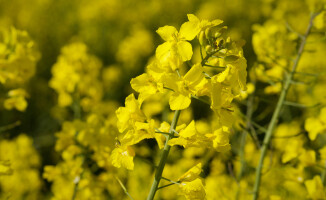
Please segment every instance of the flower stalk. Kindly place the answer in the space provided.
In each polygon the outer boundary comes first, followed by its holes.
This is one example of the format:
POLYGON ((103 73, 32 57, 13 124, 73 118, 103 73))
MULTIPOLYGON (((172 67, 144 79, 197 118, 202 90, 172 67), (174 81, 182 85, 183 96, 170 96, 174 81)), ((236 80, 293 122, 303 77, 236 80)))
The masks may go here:
POLYGON ((181 110, 176 110, 169 130, 170 135, 166 136, 165 146, 164 147, 161 157, 160 161, 155 174, 153 183, 152 184, 151 189, 148 195, 147 200, 153 200, 159 184, 162 177, 163 170, 166 163, 171 146, 169 145, 168 144, 169 140, 173 138, 174 131, 177 125, 178 120, 180 115, 181 110))
POLYGON ((253 200, 257 200, 259 196, 259 187, 260 187, 263 163, 270 142, 272 137, 273 131, 277 123, 280 113, 281 110, 286 98, 287 93, 291 84, 293 77, 296 72, 297 67, 304 49, 306 42, 307 39, 310 33, 313 26, 313 21, 315 18, 319 13, 316 13, 311 15, 309 23, 305 33, 303 37, 296 57, 293 63, 291 72, 287 75, 285 81, 284 80, 284 85, 282 90, 271 120, 267 129, 266 133, 261 149, 260 157, 257 169, 256 170, 256 175, 253 193, 253 200))

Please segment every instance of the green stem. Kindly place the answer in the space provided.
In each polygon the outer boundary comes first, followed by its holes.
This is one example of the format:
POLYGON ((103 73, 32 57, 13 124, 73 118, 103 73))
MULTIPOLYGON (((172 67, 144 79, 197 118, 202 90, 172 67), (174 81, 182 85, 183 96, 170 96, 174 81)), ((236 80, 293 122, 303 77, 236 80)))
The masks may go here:
POLYGON ((310 33, 311 29, 313 25, 313 22, 314 18, 318 15, 317 13, 312 15, 311 16, 305 35, 302 39, 298 52, 293 64, 291 73, 287 76, 282 90, 275 110, 272 116, 272 118, 267 129, 267 131, 262 145, 259 162, 256 171, 256 175, 253 193, 253 200, 257 200, 259 195, 259 189, 261 181, 261 173, 263 165, 263 163, 272 135, 274 129, 277 124, 277 123, 282 106, 283 105, 289 88, 291 84, 292 79, 297 67, 305 46, 307 38, 310 33))
POLYGON ((312 108, 317 106, 320 104, 310 105, 304 105, 299 103, 287 101, 284 101, 284 105, 293 106, 293 107, 306 108, 312 108))
POLYGON ((174 115, 169 132, 171 135, 168 135, 166 138, 165 144, 161 157, 160 161, 155 174, 153 183, 152 184, 151 189, 148 195, 147 200, 153 200, 156 192, 158 188, 159 183, 162 177, 163 170, 171 147, 172 146, 168 145, 168 141, 173 138, 172 137, 173 131, 174 131, 177 125, 178 119, 181 111, 180 110, 176 110, 174 114, 174 115))
POLYGON ((172 183, 176 184, 180 184, 180 181, 174 181, 164 177, 161 177, 161 179, 163 179, 172 183))
POLYGON ((125 193, 129 198, 129 199, 134 200, 128 192, 126 188, 119 178, 117 176, 115 177, 118 182, 125 193))
POLYGON ((216 53, 217 52, 219 51, 212 51, 212 52, 207 54, 204 59, 202 59, 201 65, 204 66, 210 57, 216 53))
POLYGON ((325 166, 324 164, 325 167, 322 172, 321 177, 322 184, 325 186, 326 170, 326 160, 325 162, 325 166))
MULTIPOLYGON (((254 97, 254 93, 250 95, 249 96, 247 102, 246 122, 246 126, 245 130, 243 130, 241 134, 240 149, 239 155, 240 159, 240 168, 239 173, 237 179, 240 182, 244 173, 246 164, 245 159, 245 146, 246 142, 247 132, 250 132, 250 129, 252 118, 254 108, 253 107, 254 97)), ((238 199, 240 198, 240 187, 237 188, 236 199, 238 199)), ((251 82, 255 85, 255 81, 251 82)), ((253 132, 252 135, 254 134, 253 132)))
POLYGON ((22 124, 21 123, 20 121, 17 121, 11 124, 9 124, 5 126, 0 127, 0 133, 1 133, 14 128, 22 124))
POLYGON ((157 190, 159 190, 170 186, 175 185, 175 183, 172 183, 165 185, 157 188, 157 190))

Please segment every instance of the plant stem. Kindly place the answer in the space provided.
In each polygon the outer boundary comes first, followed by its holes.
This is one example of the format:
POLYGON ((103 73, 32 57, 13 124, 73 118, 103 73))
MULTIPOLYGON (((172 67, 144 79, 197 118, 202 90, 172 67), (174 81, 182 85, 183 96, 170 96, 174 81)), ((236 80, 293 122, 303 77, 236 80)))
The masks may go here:
POLYGON ((118 182, 127 196, 130 198, 128 199, 134 200, 128 192, 126 188, 119 178, 117 176, 115 177, 118 182))
MULTIPOLYGON (((245 130, 243 130, 241 134, 240 149, 239 155, 240 159, 240 168, 239 173, 237 179, 240 183, 240 181, 241 180, 246 166, 245 157, 245 146, 246 142, 247 132, 250 132, 250 128, 252 119, 253 112, 254 110, 253 106, 254 98, 254 93, 250 95, 249 96, 247 100, 246 122, 246 126, 245 130)), ((237 188, 236 199, 239 199, 240 195, 240 187, 237 188)), ((255 82, 253 81, 252 82, 255 86, 255 82)), ((253 133, 252 134, 253 136, 253 133)), ((254 141, 254 138, 253 139, 254 141)))
POLYGON ((173 138, 172 134, 175 132, 173 132, 177 125, 178 119, 181 111, 180 110, 176 110, 174 114, 174 115, 169 132, 172 135, 168 135, 166 138, 165 144, 161 157, 160 161, 155 174, 153 183, 152 184, 151 189, 148 195, 147 200, 153 200, 156 192, 158 188, 159 183, 162 177, 163 170, 171 147, 172 146, 168 145, 168 141, 173 138))
POLYGON ((276 107, 272 116, 272 118, 267 129, 267 130, 262 146, 258 166, 256 170, 256 175, 253 193, 253 200, 257 200, 259 195, 259 190, 261 179, 261 173, 263 165, 263 163, 267 150, 269 144, 272 137, 272 134, 274 129, 277 124, 277 123, 282 106, 283 105, 289 88, 291 84, 292 79, 297 67, 305 46, 307 38, 310 33, 313 23, 314 18, 319 14, 317 12, 316 14, 312 14, 306 31, 304 37, 303 37, 296 57, 292 66, 292 68, 291 73, 287 76, 276 107))
POLYGON ((326 160, 325 162, 325 166, 324 164, 325 167, 322 172, 321 177, 322 184, 325 186, 326 170, 326 160))
POLYGON ((10 124, 0 127, 0 133, 4 132, 8 130, 13 129, 18 126, 22 124, 21 123, 20 121, 17 121, 15 122, 11 124, 10 124))

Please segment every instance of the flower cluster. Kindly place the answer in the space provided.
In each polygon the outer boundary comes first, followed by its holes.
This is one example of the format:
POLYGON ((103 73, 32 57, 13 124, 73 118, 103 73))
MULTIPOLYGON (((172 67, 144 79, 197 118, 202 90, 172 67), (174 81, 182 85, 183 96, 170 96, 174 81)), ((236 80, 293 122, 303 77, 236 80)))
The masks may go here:
MULTIPOLYGON (((229 137, 229 130, 233 123, 231 102, 235 97, 239 96, 241 91, 246 90, 246 61, 243 55, 241 43, 233 41, 227 35, 226 31, 227 27, 222 25, 223 21, 219 20, 210 21, 198 19, 195 15, 189 14, 188 21, 181 25, 180 32, 174 26, 166 26, 159 28, 157 32, 165 42, 156 48, 156 58, 146 67, 146 72, 131 80, 131 87, 140 94, 137 99, 132 93, 125 99, 125 107, 120 107, 116 112, 118 120, 118 128, 120 133, 119 144, 113 152, 112 164, 117 167, 134 168, 133 159, 135 154, 130 147, 145 139, 155 138, 159 147, 163 148, 165 141, 169 146, 179 145, 185 148, 192 147, 204 147, 214 149, 220 152, 230 150, 229 137), (169 123, 165 121, 161 122, 154 116, 145 113, 142 109, 142 105, 154 100, 156 96, 167 96, 170 109, 177 112, 187 109, 190 105, 193 98, 206 102, 214 112, 217 120, 212 125, 211 131, 197 131, 196 123, 193 119, 188 125, 183 124, 171 129, 169 123), (205 50, 202 56, 202 62, 191 64, 193 53, 191 42, 196 36, 199 40, 201 49, 205 50), (162 135, 171 135, 171 140, 165 139, 162 135)), ((200 189, 201 180, 194 179, 187 184, 182 184, 181 190, 186 193, 186 199, 194 199, 200 189)), ((197 198, 203 199, 204 194, 197 198)))
POLYGON ((28 95, 24 88, 25 85, 29 80, 35 73, 37 61, 40 59, 40 54, 37 49, 35 44, 26 31, 17 30, 13 27, 6 29, 2 28, 0 31, 0 84, 4 86, 8 92, 8 98, 5 99, 4 104, 5 109, 10 110, 15 108, 20 111, 25 111, 27 104, 26 98, 28 95))
POLYGON ((82 43, 73 43, 62 48, 61 54, 52 69, 53 76, 49 83, 50 87, 56 90, 59 95, 58 98, 58 104, 63 107, 70 106, 74 103, 78 102, 82 107, 84 111, 89 111, 93 105, 101 100, 102 96, 102 86, 98 79, 99 74, 102 67, 101 63, 95 56, 88 54, 86 45, 82 43))
POLYGON ((0 198, 3 199, 38 199, 41 197, 40 192, 42 185, 42 181, 40 177, 39 170, 41 163, 40 158, 33 146, 33 140, 27 136, 22 134, 13 140, 0 140, 0 185, 1 191, 0 198))

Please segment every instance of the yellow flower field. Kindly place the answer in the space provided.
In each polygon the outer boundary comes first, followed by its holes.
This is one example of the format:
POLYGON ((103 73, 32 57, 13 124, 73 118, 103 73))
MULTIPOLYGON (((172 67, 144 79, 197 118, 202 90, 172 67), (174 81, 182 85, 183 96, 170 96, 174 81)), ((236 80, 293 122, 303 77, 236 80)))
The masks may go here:
POLYGON ((90 0, 15 0, 0 2, 0 199, 7 200, 111 200, 205 200, 293 200, 321 200, 326 198, 326 0, 137 0, 90 0))

